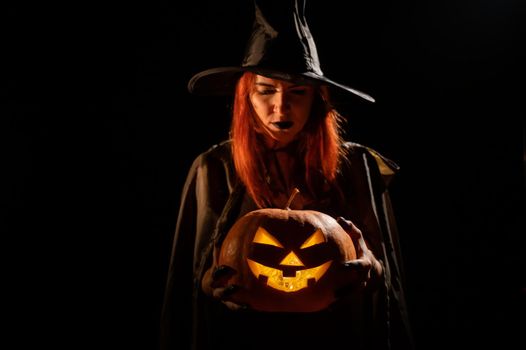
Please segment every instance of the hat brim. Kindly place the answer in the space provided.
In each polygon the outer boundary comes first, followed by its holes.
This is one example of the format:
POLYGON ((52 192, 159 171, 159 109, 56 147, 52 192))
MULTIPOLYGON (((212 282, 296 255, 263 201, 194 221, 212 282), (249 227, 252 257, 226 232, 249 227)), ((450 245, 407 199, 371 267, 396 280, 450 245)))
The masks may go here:
POLYGON ((189 80, 188 86, 188 90, 192 93, 200 95, 230 95, 234 93, 237 81, 244 72, 251 72, 271 78, 283 80, 301 84, 326 85, 333 86, 362 98, 370 102, 376 102, 373 97, 363 92, 345 85, 336 82, 324 76, 318 75, 312 72, 305 72, 296 74, 292 74, 266 69, 259 67, 219 67, 206 70, 196 74, 189 80))

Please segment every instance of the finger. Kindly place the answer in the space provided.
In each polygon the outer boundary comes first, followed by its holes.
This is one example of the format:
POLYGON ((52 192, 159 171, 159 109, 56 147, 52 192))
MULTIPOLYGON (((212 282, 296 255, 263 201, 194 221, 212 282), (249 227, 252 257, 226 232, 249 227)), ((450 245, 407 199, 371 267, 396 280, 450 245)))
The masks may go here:
POLYGON ((213 291, 213 296, 218 299, 223 300, 227 300, 236 292, 240 289, 240 287, 236 285, 229 285, 229 286, 222 288, 215 288, 213 291))
POLYGON ((201 287, 204 293, 208 295, 212 295, 213 294, 212 283, 212 273, 210 269, 208 269, 205 273, 202 279, 201 283, 201 287))
POLYGON ((247 311, 250 309, 248 305, 244 304, 239 304, 229 301, 223 301, 223 304, 227 306, 230 310, 239 311, 247 311))
POLYGON ((350 230, 357 229, 353 222, 344 218, 344 217, 341 216, 337 218, 337 222, 344 228, 346 228, 350 230))
POLYGON ((368 250, 367 244, 364 239, 362 231, 349 220, 342 217, 338 217, 337 221, 338 221, 344 230, 348 233, 352 240, 354 244, 358 258, 361 258, 365 256, 368 250))
POLYGON ((220 265, 214 270, 212 278, 216 280, 221 279, 227 277, 231 277, 234 273, 235 275, 236 270, 226 265, 220 265))
POLYGON ((356 259, 343 263, 343 266, 347 269, 359 272, 366 272, 370 271, 372 267, 372 262, 368 259, 356 259))
POLYGON ((357 226, 352 223, 353 222, 342 217, 338 217, 337 221, 351 237, 354 240, 358 240, 362 238, 363 238, 362 232, 359 230, 357 226))
POLYGON ((220 265, 222 266, 219 266, 213 271, 212 276, 212 281, 211 283, 212 287, 216 287, 225 286, 228 282, 228 281, 236 272, 236 270, 230 267, 225 265, 220 265))
POLYGON ((356 259, 343 264, 344 269, 348 271, 350 275, 354 275, 357 283, 367 282, 370 278, 371 274, 372 264, 369 259, 356 259))
POLYGON ((337 222, 347 231, 347 229, 350 230, 352 229, 352 225, 353 225, 351 221, 344 218, 340 216, 340 217, 337 218, 337 222))

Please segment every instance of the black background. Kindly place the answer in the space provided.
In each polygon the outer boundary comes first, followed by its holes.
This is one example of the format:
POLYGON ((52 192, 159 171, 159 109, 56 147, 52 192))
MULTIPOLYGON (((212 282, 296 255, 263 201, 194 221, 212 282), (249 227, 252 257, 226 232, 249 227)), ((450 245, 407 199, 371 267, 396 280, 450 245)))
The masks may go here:
MULTIPOLYGON (((228 135, 228 98, 189 96, 185 86, 195 72, 215 66, 239 65, 252 22, 251 2, 233 1, 155 2, 118 2, 50 5, 46 3, 10 5, 4 12, 4 62, 2 131, 4 187, 7 209, 4 221, 6 284, 10 334, 21 348, 32 342, 67 348, 156 349, 159 312, 181 188, 193 157, 228 135)), ((415 1, 350 3, 335 1, 309 1, 306 12, 325 75, 370 93, 377 99, 376 105, 336 97, 341 112, 348 117, 347 137, 376 149, 402 166, 392 187, 407 275, 409 305, 419 349, 458 349, 507 345, 521 340, 525 325, 524 124, 525 107, 524 5, 517 1, 415 1)))

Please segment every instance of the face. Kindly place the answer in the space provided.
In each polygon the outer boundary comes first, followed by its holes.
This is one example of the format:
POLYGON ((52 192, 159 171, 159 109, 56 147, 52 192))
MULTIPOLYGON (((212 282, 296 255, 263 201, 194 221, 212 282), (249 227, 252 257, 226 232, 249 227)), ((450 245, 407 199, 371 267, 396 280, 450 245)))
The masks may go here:
POLYGON ((314 93, 314 87, 307 85, 299 85, 285 81, 268 78, 257 74, 253 89, 250 95, 250 100, 262 127, 264 129, 268 145, 274 148, 284 147, 296 138, 306 124, 310 114, 314 93))

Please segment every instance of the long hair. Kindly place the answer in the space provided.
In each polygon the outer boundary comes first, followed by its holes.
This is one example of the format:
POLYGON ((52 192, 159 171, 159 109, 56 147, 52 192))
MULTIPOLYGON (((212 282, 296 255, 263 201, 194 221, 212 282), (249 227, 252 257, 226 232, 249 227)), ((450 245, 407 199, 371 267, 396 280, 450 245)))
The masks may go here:
MULTIPOLYGON (((343 140, 341 125, 342 121, 341 117, 331 104, 328 88, 320 85, 316 90, 310 116, 301 133, 300 154, 303 158, 304 166, 303 180, 311 194, 315 196, 316 192, 320 190, 320 183, 333 183, 336 177, 341 157, 344 151, 342 146, 343 140)), ((258 207, 266 207, 271 205, 272 192, 265 178, 263 153, 265 153, 262 139, 258 134, 257 116, 250 102, 250 94, 253 90, 256 74, 249 72, 245 72, 237 83, 234 99, 230 135, 232 142, 232 149, 234 165, 240 179, 244 184, 248 192, 258 207)))

